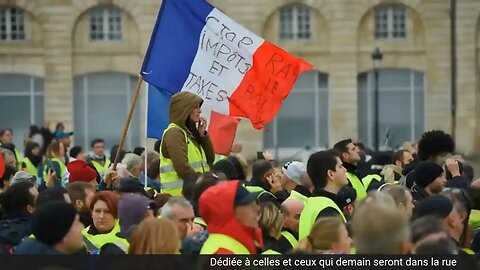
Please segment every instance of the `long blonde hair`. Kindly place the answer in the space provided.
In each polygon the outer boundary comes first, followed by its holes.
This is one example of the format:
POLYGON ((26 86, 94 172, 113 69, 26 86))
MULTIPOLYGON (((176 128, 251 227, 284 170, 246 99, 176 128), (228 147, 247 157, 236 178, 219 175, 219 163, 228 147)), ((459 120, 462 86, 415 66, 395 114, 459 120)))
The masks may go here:
POLYGON ((180 249, 180 242, 174 225, 171 221, 164 219, 148 218, 140 223, 138 227, 134 229, 131 239, 128 254, 148 254, 152 255, 157 254, 178 254, 180 249))
POLYGON ((270 202, 261 204, 260 210, 260 216, 259 225, 263 233, 277 239, 280 237, 282 225, 284 220, 283 215, 278 207, 274 204, 270 202))
POLYGON ((330 250, 333 244, 339 242, 340 238, 340 226, 345 226, 342 220, 338 217, 327 217, 323 218, 319 218, 314 225, 308 237, 303 239, 299 242, 298 249, 300 251, 308 252, 321 251, 326 251, 330 250))

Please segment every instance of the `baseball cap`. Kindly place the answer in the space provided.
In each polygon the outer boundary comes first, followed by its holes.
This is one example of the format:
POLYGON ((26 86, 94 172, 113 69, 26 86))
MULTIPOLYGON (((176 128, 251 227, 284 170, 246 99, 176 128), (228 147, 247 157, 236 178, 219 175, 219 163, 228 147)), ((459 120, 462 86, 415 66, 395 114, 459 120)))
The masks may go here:
POLYGON ((344 186, 337 194, 337 198, 339 205, 338 205, 340 209, 344 208, 344 207, 354 203, 357 197, 355 189, 349 186, 344 186))
POLYGON ((57 131, 55 134, 55 139, 58 139, 56 140, 61 139, 67 137, 68 137, 74 134, 73 132, 57 131))
POLYGON ((296 184, 301 185, 300 179, 302 175, 306 173, 306 166, 304 163, 296 161, 291 161, 287 163, 282 167, 282 172, 290 179, 296 183, 296 184))
POLYGON ((235 207, 238 206, 247 205, 254 201, 256 201, 258 196, 261 193, 257 192, 250 192, 244 187, 240 184, 237 189, 237 190, 234 201, 234 205, 235 207))
POLYGON ((30 173, 22 171, 17 171, 11 181, 11 185, 22 182, 30 182, 34 184, 36 184, 37 180, 36 176, 30 174, 30 173))

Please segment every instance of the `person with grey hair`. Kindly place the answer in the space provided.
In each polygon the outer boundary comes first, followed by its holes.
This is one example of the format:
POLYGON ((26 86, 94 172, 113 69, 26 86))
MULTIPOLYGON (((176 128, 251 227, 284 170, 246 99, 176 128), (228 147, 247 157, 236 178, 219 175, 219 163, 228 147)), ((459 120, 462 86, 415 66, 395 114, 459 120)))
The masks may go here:
POLYGON ((171 197, 167 202, 162 208, 161 217, 171 220, 177 228, 180 239, 182 239, 187 235, 188 231, 192 228, 193 224, 194 214, 193 207, 189 201, 184 198, 180 197, 171 197))
POLYGON ((131 153, 127 153, 123 159, 122 162, 126 167, 126 168, 130 175, 136 178, 139 178, 142 168, 142 160, 138 155, 131 153))
POLYGON ((354 244, 357 249, 357 254, 408 254, 410 251, 410 239, 411 235, 409 224, 409 219, 407 214, 396 206, 392 198, 387 194, 380 192, 368 197, 355 211, 352 224, 353 232, 354 244))
POLYGON ((203 227, 197 224, 193 224, 194 217, 194 213, 192 205, 189 201, 182 197, 171 197, 167 202, 162 208, 161 214, 161 218, 167 219, 173 222, 177 229, 178 235, 181 242, 181 254, 186 255, 198 255, 203 245, 196 236, 203 231, 203 227))
POLYGON ((4 160, 4 164, 7 165, 11 166, 16 168, 17 167, 17 163, 14 152, 11 151, 11 150, 4 148, 1 149, 2 153, 2 156, 4 160))

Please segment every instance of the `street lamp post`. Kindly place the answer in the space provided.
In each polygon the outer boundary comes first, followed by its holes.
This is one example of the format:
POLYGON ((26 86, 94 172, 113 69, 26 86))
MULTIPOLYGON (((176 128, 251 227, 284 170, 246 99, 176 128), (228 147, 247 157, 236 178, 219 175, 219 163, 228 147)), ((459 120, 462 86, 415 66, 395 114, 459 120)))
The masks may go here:
POLYGON ((379 152, 379 71, 381 62, 383 58, 383 54, 382 53, 378 47, 376 47, 371 56, 373 61, 374 73, 375 78, 374 83, 374 112, 375 116, 374 127, 374 140, 375 151, 379 152))

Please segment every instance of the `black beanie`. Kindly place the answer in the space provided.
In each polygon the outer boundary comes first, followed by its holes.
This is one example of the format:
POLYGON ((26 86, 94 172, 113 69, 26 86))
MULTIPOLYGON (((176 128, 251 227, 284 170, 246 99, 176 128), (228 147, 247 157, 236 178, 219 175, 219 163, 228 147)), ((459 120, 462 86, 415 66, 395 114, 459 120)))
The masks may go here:
POLYGON ((416 206, 413 211, 413 215, 414 219, 417 219, 426 216, 430 215, 438 217, 442 219, 446 218, 450 213, 453 209, 453 205, 450 200, 446 197, 442 195, 436 195, 424 199, 419 202, 416 206))
POLYGON ((418 164, 415 169, 415 183, 421 187, 424 188, 428 186, 431 183, 444 172, 442 167, 436 163, 432 161, 425 161, 418 163, 418 164))
POLYGON ((69 231, 74 221, 77 214, 76 210, 72 205, 65 202, 55 201, 51 202, 48 202, 40 206, 34 213, 31 221, 33 234, 37 240, 48 245, 55 245, 61 241, 69 231))

